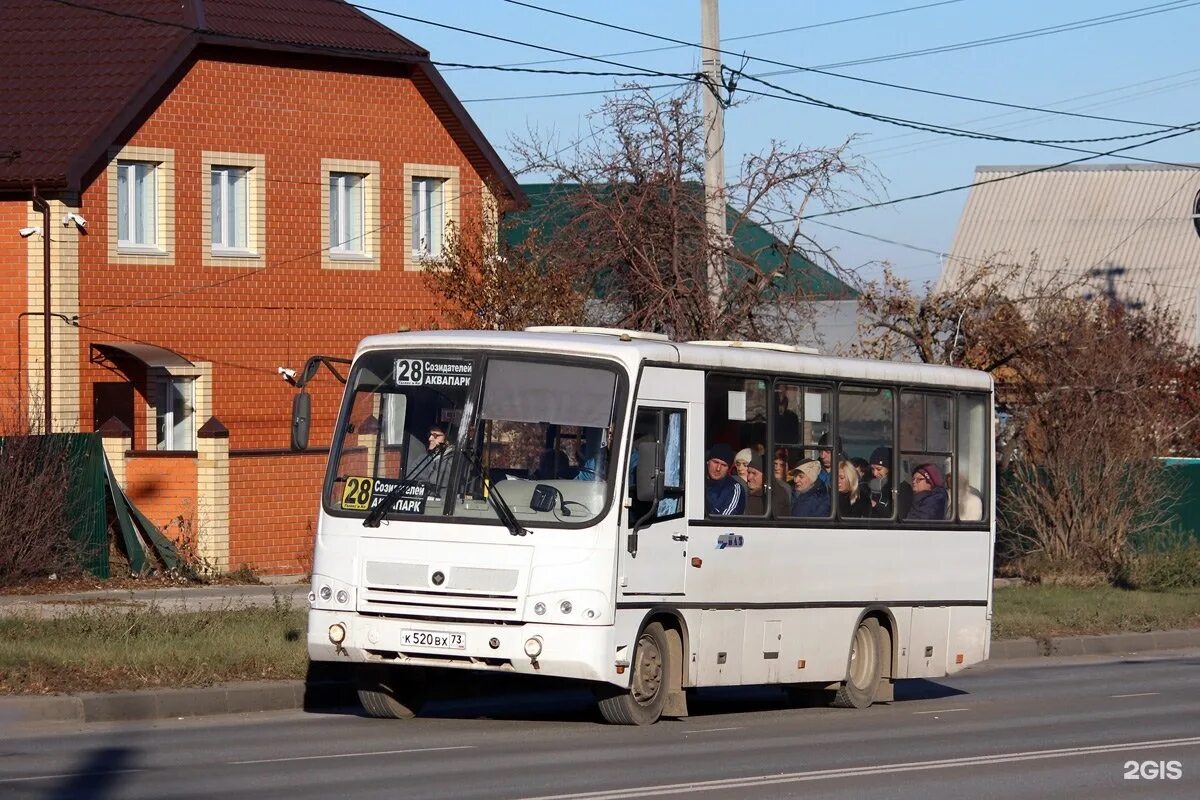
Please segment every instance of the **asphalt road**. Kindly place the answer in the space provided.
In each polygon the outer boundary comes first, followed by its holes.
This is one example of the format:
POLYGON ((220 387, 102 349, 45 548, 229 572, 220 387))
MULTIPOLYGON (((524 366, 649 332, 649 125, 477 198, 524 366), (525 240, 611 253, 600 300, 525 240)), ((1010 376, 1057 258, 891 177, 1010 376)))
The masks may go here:
POLYGON ((1200 650, 1182 654, 1120 659, 1053 659, 985 665, 944 681, 909 681, 899 685, 896 703, 863 711, 788 707, 781 692, 768 689, 702 692, 692 700, 692 717, 639 729, 600 725, 583 692, 559 690, 511 695, 501 699, 439 702, 428 708, 429 716, 408 722, 371 720, 353 714, 284 712, 142 723, 26 725, 0 732, 0 798, 271 798, 337 800, 353 798, 548 798, 582 800, 676 796, 756 798, 806 797, 939 798, 1195 798, 1200 796, 1200 650))

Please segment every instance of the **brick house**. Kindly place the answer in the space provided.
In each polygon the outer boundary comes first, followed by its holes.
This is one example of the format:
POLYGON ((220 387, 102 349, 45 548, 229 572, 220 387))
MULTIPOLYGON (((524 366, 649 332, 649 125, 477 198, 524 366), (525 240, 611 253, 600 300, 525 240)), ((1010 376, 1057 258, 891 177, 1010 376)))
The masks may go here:
POLYGON ((48 0, 4 0, 0 12, 0 414, 7 429, 49 424, 55 431, 102 431, 113 469, 135 503, 170 535, 191 540, 212 567, 224 571, 247 565, 266 574, 307 571, 326 445, 342 387, 327 374, 313 382, 313 441, 308 454, 287 452, 291 389, 276 368, 297 368, 314 352, 347 357, 365 334, 430 324, 436 315, 423 281, 423 258, 438 252, 447 223, 522 204, 521 189, 420 48, 340 0, 93 0, 68 5, 48 0), (49 337, 45 337, 43 291, 49 281, 49 337))

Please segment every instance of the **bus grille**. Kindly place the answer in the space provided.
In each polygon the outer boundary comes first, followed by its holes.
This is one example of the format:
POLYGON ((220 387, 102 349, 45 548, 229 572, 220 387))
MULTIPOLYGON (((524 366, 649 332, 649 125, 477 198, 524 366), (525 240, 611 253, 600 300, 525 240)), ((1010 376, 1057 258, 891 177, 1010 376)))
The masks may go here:
POLYGON ((359 612, 401 617, 435 617, 444 619, 482 620, 513 619, 517 617, 518 596, 513 595, 479 594, 456 592, 441 592, 373 586, 367 586, 360 596, 359 612))
POLYGON ((516 593, 519 571, 514 569, 496 569, 460 566, 444 567, 445 583, 439 586, 431 585, 430 575, 435 571, 429 564, 420 564, 367 561, 364 571, 364 588, 359 597, 359 611, 383 616, 473 620, 509 620, 518 618, 518 597, 516 593))

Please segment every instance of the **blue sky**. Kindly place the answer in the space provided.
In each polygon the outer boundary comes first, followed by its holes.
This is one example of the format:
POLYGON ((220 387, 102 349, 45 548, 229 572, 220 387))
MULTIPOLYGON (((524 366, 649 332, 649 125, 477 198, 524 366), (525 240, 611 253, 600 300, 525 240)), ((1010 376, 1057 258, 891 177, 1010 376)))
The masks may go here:
MULTIPOLYGON (((1200 62, 1193 39, 1200 28, 1200 0, 1092 0, 1088 2, 1034 2, 1030 0, 872 0, 857 2, 788 2, 723 0, 720 5, 722 48, 752 58, 744 64, 726 55, 723 62, 758 76, 784 69, 759 58, 940 92, 1127 120, 1114 122, 1011 110, 794 70, 767 80, 833 104, 886 115, 1027 139, 1072 139, 1118 136, 1155 130, 1141 123, 1168 126, 1200 121, 1200 62), (829 65, 1025 32, 1127 12, 1141 17, 984 46, 858 65, 829 65), (925 5, 929 7, 798 31, 788 29, 925 5)), ((969 140, 911 131, 841 112, 781 100, 743 97, 747 102, 726 113, 727 167, 731 172, 744 154, 764 149, 772 137, 796 145, 831 145, 858 133, 855 152, 872 163, 882 179, 878 199, 898 198, 971 182, 977 164, 1053 164, 1086 155, 1031 144, 969 140)), ((684 47, 629 55, 628 51, 670 47, 669 43, 495 0, 362 0, 362 6, 584 55, 603 56, 629 66, 673 73, 696 71, 698 50, 684 47)), ((510 140, 532 128, 556 131, 565 144, 587 132, 586 114, 600 105, 601 94, 531 98, 527 96, 611 90, 618 79, 609 77, 532 75, 443 67, 444 76, 489 139, 511 164, 510 140)), ((821 219, 904 247, 804 221, 805 232, 832 248, 848 268, 885 260, 917 283, 937 279, 942 251, 949 249, 967 191, 821 219)), ((380 21, 428 49, 434 61, 508 65, 556 60, 540 67, 604 71, 613 67, 377 13, 380 21)), ((579 2, 528 0, 533 4, 687 42, 700 41, 699 0, 579 2)), ((1199 162, 1200 132, 1129 151, 1130 155, 1169 161, 1199 162)), ((1101 151, 1143 140, 1071 145, 1101 151)), ((1129 163, 1108 156, 1091 163, 1129 163)), ((769 89, 743 80, 744 88, 769 89)))

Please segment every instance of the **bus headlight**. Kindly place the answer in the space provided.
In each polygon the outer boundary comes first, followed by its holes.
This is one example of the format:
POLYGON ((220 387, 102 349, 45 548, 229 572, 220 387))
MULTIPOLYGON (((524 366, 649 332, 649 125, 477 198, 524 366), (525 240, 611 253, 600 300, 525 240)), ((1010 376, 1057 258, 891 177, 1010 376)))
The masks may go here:
POLYGON ((540 615, 544 615, 546 611, 545 603, 541 602, 537 602, 534 606, 534 610, 535 614, 540 615))
POLYGON ((329 627, 328 634, 331 643, 339 646, 344 642, 346 635, 346 630, 343 624, 339 623, 335 623, 329 627))
POLYGON ((332 591, 329 586, 322 586, 319 591, 319 595, 322 600, 328 601, 332 595, 332 591))
POLYGON ((336 595, 337 602, 343 605, 347 603, 349 598, 348 593, 344 590, 339 590, 336 595))
POLYGON ((563 600, 560 605, 560 609, 561 613, 565 615, 569 615, 572 611, 573 607, 572 603, 568 600, 563 600))
POLYGON ((524 645, 524 650, 527 656, 532 659, 536 659, 541 655, 543 642, 540 636, 535 636, 528 639, 524 645))

